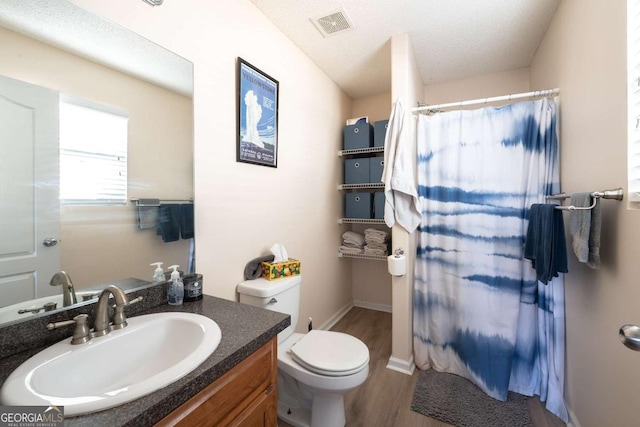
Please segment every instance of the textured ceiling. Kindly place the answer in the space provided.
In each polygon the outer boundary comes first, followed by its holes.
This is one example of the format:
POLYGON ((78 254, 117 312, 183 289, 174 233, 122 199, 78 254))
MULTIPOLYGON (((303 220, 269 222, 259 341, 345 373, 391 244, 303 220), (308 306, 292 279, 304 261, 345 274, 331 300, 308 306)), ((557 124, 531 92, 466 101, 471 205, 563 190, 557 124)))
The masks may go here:
POLYGON ((424 84, 443 82, 482 74, 509 70, 529 66, 537 48, 551 20, 560 0, 310 0, 251 0, 273 23, 353 99, 391 91, 390 36, 407 32, 411 39, 424 84), (356 28, 325 38, 310 19, 329 14, 342 7, 356 28))
MULTIPOLYGON (((395 34, 409 33, 424 83, 428 84, 459 79, 475 75, 514 69, 528 66, 561 0, 272 0, 250 0, 288 37, 352 98, 391 92, 390 37, 395 34), (310 19, 330 14, 341 7, 356 28, 325 38, 310 19)), ((0 25, 87 57, 95 61, 114 65, 121 70, 156 82, 185 94, 192 94, 192 67, 190 63, 128 31, 114 26, 65 0, 0 0, 0 25), (160 69, 164 70, 161 76, 156 71, 160 69)))
POLYGON ((192 63, 128 30, 87 11, 66 0, 0 0, 0 25, 9 29, 102 64, 162 86, 187 96, 193 96, 193 68, 192 63))

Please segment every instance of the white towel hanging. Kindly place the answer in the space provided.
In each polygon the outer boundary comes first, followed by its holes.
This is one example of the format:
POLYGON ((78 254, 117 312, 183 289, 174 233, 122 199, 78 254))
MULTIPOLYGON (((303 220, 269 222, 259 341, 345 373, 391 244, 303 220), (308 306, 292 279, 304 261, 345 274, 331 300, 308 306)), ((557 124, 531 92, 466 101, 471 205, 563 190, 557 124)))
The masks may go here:
POLYGON ((385 222, 390 228, 396 222, 410 233, 416 229, 422 219, 418 206, 418 196, 414 178, 412 158, 408 141, 403 141, 404 109, 399 99, 394 104, 389 121, 385 141, 384 167, 382 181, 385 185, 385 209, 384 216, 385 222))

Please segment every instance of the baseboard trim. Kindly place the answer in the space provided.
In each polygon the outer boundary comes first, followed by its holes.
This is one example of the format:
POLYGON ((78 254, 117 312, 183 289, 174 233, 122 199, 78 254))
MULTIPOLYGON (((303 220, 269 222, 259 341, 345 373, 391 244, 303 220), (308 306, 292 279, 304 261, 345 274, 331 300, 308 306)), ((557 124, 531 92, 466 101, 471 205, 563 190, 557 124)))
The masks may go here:
POLYGON ((567 424, 567 427, 581 427, 581 425, 578 420, 576 415, 575 414, 569 407, 565 402, 567 409, 569 417, 569 420, 567 424))
POLYGON ((345 304, 346 305, 319 327, 316 329, 323 330, 330 330, 338 321, 344 317, 347 313, 355 305, 352 303, 345 304))
POLYGON ((392 313, 392 306, 390 305, 375 303, 365 301, 361 300, 354 300, 353 302, 353 306, 368 309, 385 312, 390 313, 392 313))
POLYGON ((412 375, 415 370, 415 365, 413 356, 412 354, 409 360, 405 360, 401 359, 391 356, 387 365, 386 364, 386 368, 392 370, 408 375, 412 375))

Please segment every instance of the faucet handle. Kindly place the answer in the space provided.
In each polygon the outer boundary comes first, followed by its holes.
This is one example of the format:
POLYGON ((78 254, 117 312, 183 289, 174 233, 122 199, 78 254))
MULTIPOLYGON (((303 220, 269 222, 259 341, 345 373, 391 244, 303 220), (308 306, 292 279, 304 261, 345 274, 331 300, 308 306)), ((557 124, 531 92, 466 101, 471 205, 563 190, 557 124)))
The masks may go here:
MULTIPOLYGON (((121 304, 121 306, 127 306, 135 304, 143 300, 143 296, 140 296, 132 300, 130 300, 126 303, 125 304, 121 304)), ((116 309, 118 305, 113 303, 112 308, 116 309)))
POLYGON ((46 324, 46 329, 51 330, 70 325, 75 325, 75 327, 72 338, 71 343, 73 345, 81 344, 86 342, 90 340, 91 336, 89 328, 87 324, 88 314, 79 314, 71 320, 46 324))
POLYGON ((23 309, 18 310, 18 314, 32 313, 36 314, 43 310, 46 312, 54 310, 58 307, 56 302, 47 302, 49 303, 45 303, 42 307, 23 309))
POLYGON ((118 305, 119 304, 114 304, 113 307, 115 310, 113 318, 113 322, 111 325, 111 329, 114 330, 121 329, 127 326, 126 317, 124 313, 124 307, 137 303, 143 300, 142 295, 132 300, 129 300, 127 303, 118 305))

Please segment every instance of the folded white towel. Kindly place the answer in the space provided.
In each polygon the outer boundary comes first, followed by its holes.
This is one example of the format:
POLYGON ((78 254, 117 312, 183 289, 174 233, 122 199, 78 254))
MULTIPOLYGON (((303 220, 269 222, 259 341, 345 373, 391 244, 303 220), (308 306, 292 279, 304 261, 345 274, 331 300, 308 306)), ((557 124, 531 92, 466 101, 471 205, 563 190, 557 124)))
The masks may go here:
POLYGON ((369 243, 375 243, 382 244, 386 242, 387 240, 388 239, 372 238, 368 238, 364 240, 366 241, 364 242, 369 243))
POLYGON ((368 247, 374 249, 378 249, 387 250, 388 247, 386 243, 367 242, 365 246, 363 247, 367 248, 368 247))
POLYGON ((361 248, 348 247, 343 245, 339 247, 339 252, 347 254, 361 254, 365 251, 361 248))
POLYGON ((346 241, 343 241, 342 244, 344 246, 352 248, 360 248, 360 249, 364 246, 358 244, 346 241))
POLYGON ((364 236, 358 233, 352 231, 348 231, 344 233, 343 233, 342 237, 345 242, 348 242, 353 243, 359 246, 363 245, 365 241, 364 236))
POLYGON ((385 244, 388 239, 388 233, 384 231, 373 229, 365 229, 365 242, 368 244, 373 243, 381 245, 385 244))
POLYGON ((386 240, 389 234, 385 231, 369 228, 368 228, 364 230, 365 239, 373 237, 376 238, 380 239, 384 239, 386 240))
POLYGON ((364 252, 365 254, 374 255, 378 255, 383 256, 388 255, 386 250, 381 249, 371 248, 369 246, 365 246, 364 248, 364 252))

